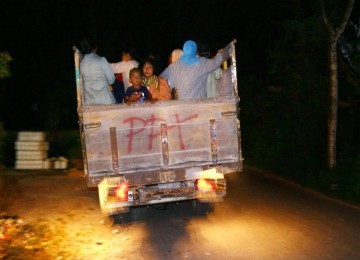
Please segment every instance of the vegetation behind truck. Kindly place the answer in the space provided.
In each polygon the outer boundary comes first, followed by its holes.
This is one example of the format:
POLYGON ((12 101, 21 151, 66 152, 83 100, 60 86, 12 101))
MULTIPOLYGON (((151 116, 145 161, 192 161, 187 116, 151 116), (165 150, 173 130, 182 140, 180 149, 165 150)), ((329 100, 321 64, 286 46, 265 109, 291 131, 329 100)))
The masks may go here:
POLYGON ((224 175, 228 173, 242 171, 242 163, 241 138, 239 114, 239 100, 237 86, 235 49, 233 40, 233 51, 223 70, 223 82, 227 82, 224 87, 231 91, 222 91, 227 94, 214 98, 191 100, 162 100, 155 103, 140 103, 105 105, 84 105, 83 86, 81 72, 79 67, 81 56, 78 50, 74 48, 78 111, 84 166, 85 177, 88 187, 98 187, 99 199, 102 211, 109 215, 124 215, 139 206, 152 205, 157 206, 180 201, 193 200, 194 209, 199 210, 203 204, 222 201, 226 194, 226 181, 224 175))

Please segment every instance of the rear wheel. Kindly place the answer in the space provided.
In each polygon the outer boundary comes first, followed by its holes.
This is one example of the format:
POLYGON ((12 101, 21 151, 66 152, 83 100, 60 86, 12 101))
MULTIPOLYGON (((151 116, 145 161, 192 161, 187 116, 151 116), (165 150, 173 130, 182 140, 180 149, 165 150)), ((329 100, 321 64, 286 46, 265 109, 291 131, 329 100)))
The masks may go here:
POLYGON ((131 221, 135 221, 133 222, 140 221, 145 221, 147 219, 147 215, 148 209, 146 206, 141 206, 143 207, 137 207, 131 208, 131 213, 130 211, 131 217, 131 221))
POLYGON ((201 201, 194 199, 196 200, 192 200, 192 205, 193 215, 196 216, 204 216, 208 214, 213 211, 214 211, 215 206, 214 203, 204 202, 199 202, 201 201))
POLYGON ((130 223, 130 222, 145 221, 147 217, 147 207, 132 207, 134 208, 130 208, 128 212, 120 213, 116 214, 111 216, 114 224, 120 224, 122 225, 130 223))
POLYGON ((125 212, 127 213, 122 213, 114 215, 111 215, 112 221, 113 219, 113 224, 120 225, 128 224, 131 220, 130 212, 125 212))

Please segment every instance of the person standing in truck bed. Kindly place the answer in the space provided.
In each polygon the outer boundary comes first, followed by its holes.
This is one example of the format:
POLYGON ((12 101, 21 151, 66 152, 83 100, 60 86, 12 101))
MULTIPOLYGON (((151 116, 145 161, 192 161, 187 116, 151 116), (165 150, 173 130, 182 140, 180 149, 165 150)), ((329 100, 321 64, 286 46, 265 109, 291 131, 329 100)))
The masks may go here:
POLYGON ((180 59, 180 58, 183 53, 181 49, 174 49, 171 53, 168 58, 168 65, 172 64, 173 63, 179 59, 180 59))
POLYGON ((113 73, 117 75, 117 80, 118 80, 114 86, 114 92, 117 103, 122 103, 125 97, 125 93, 127 89, 130 85, 129 78, 129 73, 132 68, 137 68, 139 65, 138 61, 136 60, 137 56, 137 52, 135 48, 131 47, 127 47, 123 50, 122 55, 122 60, 116 63, 111 63, 110 65, 113 72, 113 73))
MULTIPOLYGON (((222 71, 221 67, 218 67, 218 68, 212 71, 207 75, 206 80, 206 89, 205 87, 206 93, 206 97, 209 98, 218 97, 220 92, 220 80, 222 76, 222 71)), ((208 44, 203 42, 199 42, 197 43, 198 47, 198 53, 200 57, 205 57, 209 59, 212 57, 208 44)))
POLYGON ((229 58, 231 52, 231 48, 227 46, 212 59, 197 56, 197 46, 195 42, 190 39, 183 44, 183 53, 179 60, 169 65, 160 75, 165 78, 172 89, 176 88, 178 92, 178 100, 197 99, 206 98, 206 87, 205 83, 207 75, 212 71, 219 67, 223 62, 229 58))
POLYGON ((106 58, 100 56, 96 54, 97 50, 97 46, 95 41, 91 39, 83 39, 81 43, 82 53, 84 56, 80 64, 80 69, 83 79, 84 89, 83 87, 84 95, 84 103, 88 105, 101 104, 115 104, 115 98, 110 90, 109 85, 114 84, 115 77, 106 58))

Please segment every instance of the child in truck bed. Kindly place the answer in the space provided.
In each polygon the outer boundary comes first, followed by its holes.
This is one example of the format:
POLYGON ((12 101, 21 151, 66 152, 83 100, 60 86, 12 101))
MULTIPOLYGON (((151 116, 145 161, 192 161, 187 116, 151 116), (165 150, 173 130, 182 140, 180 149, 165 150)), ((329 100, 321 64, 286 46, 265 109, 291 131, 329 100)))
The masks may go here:
POLYGON ((132 102, 141 102, 150 101, 152 98, 150 93, 146 86, 141 85, 142 81, 142 73, 140 69, 138 68, 134 68, 130 70, 129 76, 129 80, 132 85, 126 90, 125 96, 125 100, 127 103, 132 102))

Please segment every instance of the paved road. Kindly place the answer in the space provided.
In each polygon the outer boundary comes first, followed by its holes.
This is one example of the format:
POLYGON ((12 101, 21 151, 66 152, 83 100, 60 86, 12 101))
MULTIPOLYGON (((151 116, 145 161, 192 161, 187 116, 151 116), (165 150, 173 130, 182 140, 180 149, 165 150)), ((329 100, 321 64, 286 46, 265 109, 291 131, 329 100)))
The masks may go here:
POLYGON ((59 176, 41 176, 19 179, 19 185, 22 191, 21 200, 27 199, 28 203, 22 204, 18 197, 8 209, 28 221, 40 219, 56 224, 68 235, 63 242, 63 249, 69 248, 63 259, 227 259, 360 259, 360 210, 325 198, 272 178, 247 168, 243 173, 235 173, 227 176, 228 193, 224 202, 216 205, 215 210, 206 217, 193 217, 190 203, 181 203, 163 211, 149 208, 146 219, 124 226, 113 225, 106 221, 99 211, 96 192, 87 190, 83 185, 82 177, 75 174, 66 174, 59 176), (41 200, 37 197, 36 192, 41 195, 41 200), (76 256, 71 255, 76 251, 76 256), (69 250, 72 245, 73 251, 69 250))
POLYGON ((228 194, 224 203, 217 205, 214 213, 204 218, 197 219, 190 216, 185 206, 174 208, 166 212, 149 211, 147 226, 149 238, 141 247, 142 255, 147 255, 148 251, 156 250, 158 259, 186 258, 193 259, 360 259, 360 210, 315 195, 293 186, 257 173, 248 169, 244 173, 228 175, 228 194))

